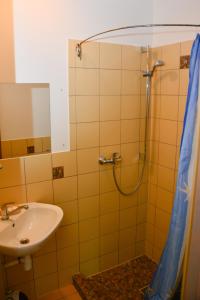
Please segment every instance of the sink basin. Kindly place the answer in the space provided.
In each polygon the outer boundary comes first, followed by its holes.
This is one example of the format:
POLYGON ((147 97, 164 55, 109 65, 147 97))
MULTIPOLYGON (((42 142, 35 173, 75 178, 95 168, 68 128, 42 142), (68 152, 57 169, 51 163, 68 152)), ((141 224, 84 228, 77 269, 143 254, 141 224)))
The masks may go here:
POLYGON ((22 256, 30 255, 39 249, 48 238, 49 238, 59 225, 63 217, 63 212, 61 208, 57 206, 53 205, 40 203, 33 203, 28 203, 28 209, 26 210, 22 209, 21 212, 16 215, 11 216, 9 220, 4 221, 0 220, 0 253, 2 254, 21 257, 22 256))

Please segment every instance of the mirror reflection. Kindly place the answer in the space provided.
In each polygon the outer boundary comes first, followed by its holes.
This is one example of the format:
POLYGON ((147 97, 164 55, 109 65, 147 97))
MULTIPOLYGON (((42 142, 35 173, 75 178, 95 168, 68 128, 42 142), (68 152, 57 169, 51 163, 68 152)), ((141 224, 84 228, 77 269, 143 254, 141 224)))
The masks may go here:
POLYGON ((0 159, 9 158, 36 154, 47 153, 51 151, 51 142, 50 119, 50 105, 49 84, 22 84, 4 83, 0 85, 0 159))

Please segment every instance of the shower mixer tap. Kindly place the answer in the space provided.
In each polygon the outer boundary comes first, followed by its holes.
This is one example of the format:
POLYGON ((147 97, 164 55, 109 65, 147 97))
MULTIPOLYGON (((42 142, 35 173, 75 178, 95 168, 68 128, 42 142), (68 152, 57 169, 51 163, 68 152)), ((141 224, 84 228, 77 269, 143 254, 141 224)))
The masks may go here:
POLYGON ((111 158, 107 159, 103 156, 100 156, 99 159, 99 163, 102 165, 106 164, 110 164, 114 165, 122 160, 121 156, 120 154, 115 152, 116 153, 113 153, 111 158))

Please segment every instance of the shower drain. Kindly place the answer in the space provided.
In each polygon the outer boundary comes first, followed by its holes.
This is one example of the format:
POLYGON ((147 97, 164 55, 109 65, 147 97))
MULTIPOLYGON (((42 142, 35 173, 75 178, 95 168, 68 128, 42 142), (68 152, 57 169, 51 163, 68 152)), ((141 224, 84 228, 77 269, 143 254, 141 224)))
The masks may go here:
POLYGON ((31 241, 27 238, 22 239, 20 240, 20 244, 27 244, 31 241))

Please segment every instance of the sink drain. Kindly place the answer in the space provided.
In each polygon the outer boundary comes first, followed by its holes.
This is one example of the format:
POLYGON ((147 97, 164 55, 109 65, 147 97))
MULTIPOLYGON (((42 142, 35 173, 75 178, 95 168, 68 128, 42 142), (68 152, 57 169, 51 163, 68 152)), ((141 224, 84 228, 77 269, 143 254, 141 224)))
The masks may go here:
POLYGON ((27 244, 31 241, 27 238, 22 239, 20 240, 20 244, 27 244))

